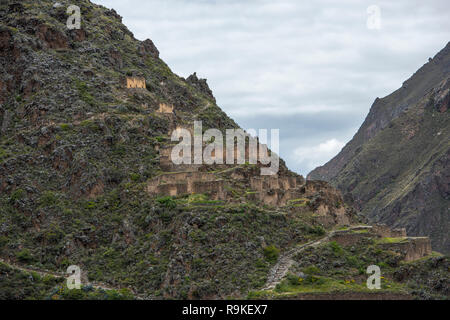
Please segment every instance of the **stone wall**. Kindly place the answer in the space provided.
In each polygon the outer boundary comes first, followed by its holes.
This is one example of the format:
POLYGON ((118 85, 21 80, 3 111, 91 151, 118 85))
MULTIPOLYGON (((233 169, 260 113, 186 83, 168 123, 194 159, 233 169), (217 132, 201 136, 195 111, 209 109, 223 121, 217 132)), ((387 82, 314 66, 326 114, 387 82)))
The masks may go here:
MULTIPOLYGON (((169 147, 160 148, 159 152, 160 156, 160 166, 162 170, 171 171, 196 171, 203 165, 190 164, 192 165, 177 165, 172 162, 171 155, 173 146, 167 146, 169 147)), ((220 153, 216 154, 214 149, 211 153, 211 159, 215 160, 215 157, 222 157, 223 161, 222 160, 223 164, 213 164, 215 167, 224 169, 238 165, 237 160, 241 154, 235 145, 234 154, 234 164, 226 164, 226 151, 225 147, 221 156, 220 153)), ((195 162, 194 161, 194 147, 192 142, 191 151, 191 163, 195 162)), ((248 160, 249 158, 249 152, 247 147, 245 153, 245 159, 248 160)), ((202 156, 205 149, 206 145, 204 143, 202 151, 202 156)), ((193 139, 193 133, 190 129, 186 129, 191 132, 191 136, 193 139)))
POLYGON ((406 229, 407 228, 394 228, 396 229, 392 229, 391 233, 391 237, 405 237, 407 236, 406 229))
POLYGON ((273 189, 268 191, 254 192, 250 192, 247 196, 248 200, 257 202, 261 202, 266 205, 275 206, 281 206, 286 204, 288 200, 292 199, 291 192, 288 190, 279 189, 273 190, 273 189))
MULTIPOLYGON (((223 149, 221 153, 220 150, 212 149, 210 156, 214 161, 217 156, 218 160, 222 157, 222 165, 225 166, 230 166, 247 163, 252 164, 256 164, 261 165, 261 163, 258 159, 261 146, 267 147, 268 146, 257 143, 254 138, 248 138, 255 142, 255 147, 250 148, 250 142, 247 140, 243 148, 238 148, 235 142, 233 149, 233 156, 232 154, 233 163, 227 164, 227 151, 226 142, 224 139, 223 145, 223 149), (250 163, 250 158, 256 160, 256 163, 250 163), (242 160, 239 164, 238 160, 242 160)), ((193 146, 194 133, 194 127, 188 125, 183 127, 179 126, 175 128, 169 128, 168 135, 172 136, 173 132, 179 129, 187 130, 190 132, 192 141, 191 142, 193 146)), ((169 114, 173 113, 174 107, 170 105, 168 105, 161 103, 157 112, 169 114)), ((202 154, 203 156, 205 148, 210 143, 203 142, 202 149, 203 147, 202 154)), ((192 160, 193 158, 193 147, 192 148, 192 160)), ((221 165, 221 164, 213 164, 216 165, 221 165)), ((168 151, 169 153, 172 151, 168 151)))
POLYGON ((402 241, 391 243, 387 243, 383 244, 383 247, 400 253, 404 255, 404 261, 411 261, 416 260, 431 254, 432 252, 431 243, 429 237, 407 237, 402 241))
POLYGON ((253 190, 261 192, 264 191, 268 191, 271 189, 281 189, 285 190, 294 189, 302 183, 301 178, 293 176, 292 177, 286 176, 288 177, 270 176, 257 176, 250 178, 250 186, 253 190))
POLYGON ((379 245, 385 249, 395 251, 402 255, 404 261, 411 261, 416 260, 431 254, 432 252, 431 243, 429 237, 407 237, 404 228, 391 230, 386 225, 375 225, 373 226, 362 226, 358 229, 353 228, 352 230, 342 230, 336 231, 330 239, 330 241, 335 241, 339 244, 345 246, 355 245, 365 238, 396 238, 385 242, 382 239, 379 245))
POLYGON ((383 237, 391 237, 395 238, 400 237, 405 237, 407 236, 405 228, 400 228, 392 229, 387 226, 388 225, 380 224, 375 224, 373 227, 373 232, 377 234, 378 236, 383 237))
POLYGON ((405 259, 406 261, 410 261, 422 258, 432 253, 431 242, 429 238, 427 237, 417 237, 415 238, 409 238, 409 244, 410 244, 407 248, 405 259))
POLYGON ((168 105, 164 103, 160 103, 159 105, 159 109, 156 111, 159 113, 164 113, 173 114, 174 106, 172 105, 168 105))
POLYGON ((126 84, 127 88, 146 88, 146 83, 145 78, 141 77, 127 77, 126 80, 126 84))
POLYGON ((258 176, 250 177, 250 187, 252 191, 250 198, 255 201, 259 201, 265 204, 275 206, 283 206, 287 204, 289 200, 297 199, 303 196, 299 189, 304 181, 303 177, 299 176, 281 176, 258 176))
MULTIPOLYGON (((396 242, 388 242, 380 244, 383 248, 397 252, 402 255, 404 261, 411 261, 416 260, 431 254, 432 252, 431 243, 429 237, 399 237, 396 242)), ((355 232, 355 230, 349 230, 335 231, 334 235, 330 239, 330 241, 334 241, 343 246, 349 246, 354 245, 362 241, 363 239, 368 238, 380 237, 379 232, 379 228, 374 226, 374 228, 368 227, 368 232, 355 232)), ((397 233, 390 233, 384 228, 384 234, 392 235, 397 233)), ((402 235, 404 231, 400 231, 402 235)))
MULTIPOLYGON (((172 151, 172 147, 164 147, 159 149, 159 161, 161 169, 168 172, 197 172, 202 165, 190 164, 181 164, 177 165, 173 163, 171 155, 172 151)), ((194 157, 193 156, 193 146, 191 149, 191 161, 193 162, 194 157)))
POLYGON ((163 174, 149 181, 147 185, 147 191, 149 194, 158 196, 165 195, 175 196, 187 194, 199 194, 206 193, 210 194, 212 199, 221 200, 226 200, 226 193, 223 180, 217 178, 214 174, 203 172, 177 172, 179 173, 163 174))

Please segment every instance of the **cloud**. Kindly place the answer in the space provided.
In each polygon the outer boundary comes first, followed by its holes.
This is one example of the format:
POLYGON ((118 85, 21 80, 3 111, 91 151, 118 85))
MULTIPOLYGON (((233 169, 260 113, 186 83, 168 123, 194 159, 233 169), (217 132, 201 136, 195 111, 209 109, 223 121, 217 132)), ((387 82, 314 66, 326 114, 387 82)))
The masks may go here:
POLYGON ((332 138, 316 145, 305 147, 299 147, 294 149, 293 153, 295 157, 295 161, 300 165, 305 168, 309 170, 313 169, 318 165, 324 164, 326 162, 339 152, 343 147, 345 143, 334 138, 332 138))
POLYGON ((323 0, 314 1, 281 0, 277 1, 261 0, 92 0, 115 10, 124 17, 124 22, 139 40, 152 39, 158 47, 162 58, 176 74, 186 77, 196 71, 199 76, 207 79, 220 107, 243 126, 250 124, 255 128, 280 128, 281 142, 280 153, 291 169, 306 175, 312 166, 323 164, 323 158, 298 163, 293 151, 305 145, 312 146, 333 139, 347 143, 363 121, 376 97, 382 97, 394 91, 432 56, 445 46, 450 37, 450 20, 447 15, 450 8, 449 0, 376 0, 349 0, 345 1, 323 0), (381 30, 367 29, 367 7, 377 4, 381 11, 381 30))

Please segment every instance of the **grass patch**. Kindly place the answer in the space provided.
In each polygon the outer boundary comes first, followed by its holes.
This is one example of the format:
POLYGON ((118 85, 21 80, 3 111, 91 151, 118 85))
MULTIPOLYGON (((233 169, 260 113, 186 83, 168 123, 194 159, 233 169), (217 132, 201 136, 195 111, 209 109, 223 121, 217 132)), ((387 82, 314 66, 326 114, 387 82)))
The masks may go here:
POLYGON ((69 131, 71 129, 71 125, 66 123, 62 123, 61 125, 60 123, 60 128, 64 131, 69 131))
POLYGON ((378 239, 376 243, 380 244, 395 243, 401 243, 406 242, 409 240, 405 237, 385 237, 385 238, 378 239))
POLYGON ((370 230, 368 229, 362 229, 358 230, 352 230, 351 233, 358 234, 365 234, 369 233, 370 230))
POLYGON ((288 201, 287 204, 294 207, 304 207, 308 205, 309 203, 309 199, 303 198, 299 198, 297 199, 293 199, 288 201))
MULTIPOLYGON (((294 296, 298 294, 307 293, 327 293, 350 292, 375 292, 372 290, 368 289, 365 281, 360 281, 353 279, 338 279, 316 276, 309 276, 304 279, 291 275, 290 275, 275 287, 275 289, 271 291, 251 291, 246 298, 251 299, 280 298, 294 296)), ((382 279, 382 288, 376 293, 387 291, 392 292, 405 293, 405 286, 402 284, 390 281, 386 279, 382 279)))

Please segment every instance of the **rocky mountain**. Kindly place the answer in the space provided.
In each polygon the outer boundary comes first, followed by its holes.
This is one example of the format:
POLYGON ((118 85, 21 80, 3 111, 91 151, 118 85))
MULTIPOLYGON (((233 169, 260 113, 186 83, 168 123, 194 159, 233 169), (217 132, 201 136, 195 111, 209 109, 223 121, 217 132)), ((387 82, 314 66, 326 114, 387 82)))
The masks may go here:
POLYGON ((384 284, 382 294, 400 294, 407 297, 442 298, 448 295, 445 271, 449 259, 431 253, 428 238, 408 238, 403 230, 378 232, 369 228, 357 229, 360 219, 352 207, 345 203, 340 192, 325 182, 309 181, 289 170, 281 159, 278 174, 270 176, 259 175, 263 164, 191 164, 175 165, 171 158, 171 133, 178 128, 192 129, 193 121, 202 121, 203 129, 216 128, 222 130, 240 127, 220 109, 206 81, 194 74, 185 79, 174 74, 159 57, 159 52, 152 40, 138 41, 121 22, 122 18, 115 12, 86 0, 76 1, 81 10, 81 29, 68 29, 66 25, 68 1, 3 1, 0 7, 0 220, 0 299, 127 299, 131 297, 142 299, 196 299, 258 296, 258 290, 277 297, 296 289, 311 292, 366 292, 364 269, 366 264, 376 262, 386 267, 385 277, 396 285, 384 284), (434 285, 427 288, 417 287, 418 282, 410 283, 407 277, 397 280, 394 273, 407 263, 414 275, 437 266, 429 279, 434 285), (71 264, 81 268, 82 289, 68 290, 64 282, 66 271, 71 264), (286 288, 281 282, 300 269, 306 282, 304 286, 298 282, 286 288), (340 252, 349 244, 362 246, 359 252, 348 250, 344 254, 316 256, 315 250, 340 252), (300 265, 293 256, 304 249, 311 251, 312 258, 300 265), (327 277, 326 265, 334 264, 341 267, 341 272, 327 277), (339 229, 343 239, 354 239, 340 243, 334 229, 339 229), (427 263, 417 264, 415 260, 424 258, 427 263))
POLYGON ((382 99, 376 98, 363 124, 353 138, 338 155, 324 165, 315 169, 308 175, 308 179, 329 181, 347 195, 370 221, 382 222, 394 227, 406 227, 409 234, 431 236, 433 248, 446 253, 450 253, 450 240, 449 236, 450 224, 450 169, 450 119, 449 115, 450 91, 450 42, 438 54, 422 67, 396 91, 382 99))

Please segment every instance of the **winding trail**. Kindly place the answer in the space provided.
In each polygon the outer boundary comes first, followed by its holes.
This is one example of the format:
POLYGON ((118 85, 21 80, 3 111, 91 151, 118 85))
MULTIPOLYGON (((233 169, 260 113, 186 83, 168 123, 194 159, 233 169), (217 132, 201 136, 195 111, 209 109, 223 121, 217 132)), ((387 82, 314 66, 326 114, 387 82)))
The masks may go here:
MULTIPOLYGON (((38 273, 41 277, 48 276, 55 278, 67 278, 69 275, 66 273, 52 272, 53 271, 35 269, 24 267, 6 260, 0 257, 0 263, 2 263, 13 269, 18 270, 29 273, 38 273)), ((124 288, 117 288, 111 287, 101 282, 89 282, 85 285, 90 285, 95 289, 108 291, 113 290, 118 291, 124 288)), ((145 298, 137 294, 130 288, 125 288, 128 289, 137 300, 145 300, 145 298)))
MULTIPOLYGON (((338 232, 347 232, 353 230, 371 228, 367 226, 357 225, 359 226, 352 226, 344 230, 334 230, 330 232, 322 238, 298 245, 281 255, 281 256, 275 265, 271 268, 266 284, 262 290, 271 290, 275 288, 277 284, 281 282, 294 262, 293 257, 297 254, 308 248, 317 246, 327 241, 338 232)), ((56 278, 66 278, 68 274, 43 270, 28 268, 6 260, 0 257, 0 262, 14 269, 29 273, 34 272, 42 276, 48 276, 56 278)), ((96 289, 109 290, 115 290, 117 291, 123 288, 114 288, 100 282, 90 282, 89 285, 96 289)), ((146 300, 151 299, 148 297, 144 297, 135 293, 131 288, 127 288, 137 300, 146 300)))
POLYGON ((276 264, 271 268, 266 284, 262 290, 271 290, 275 288, 277 284, 279 284, 287 274, 289 269, 294 262, 293 257, 297 254, 303 251, 308 248, 317 246, 327 241, 334 235, 339 232, 370 228, 371 227, 360 225, 352 226, 347 229, 343 230, 334 230, 330 232, 322 238, 304 244, 298 245, 288 251, 281 256, 276 264))

